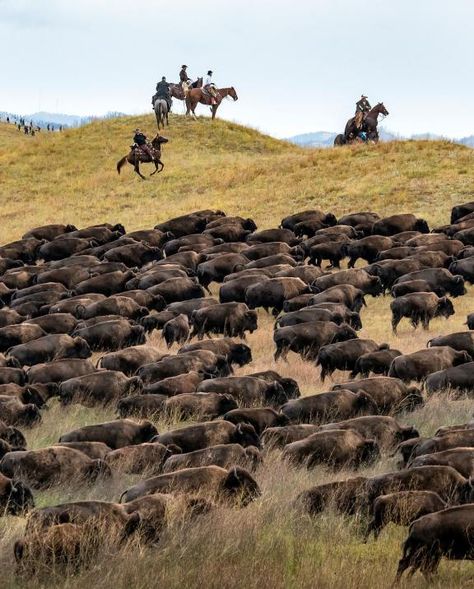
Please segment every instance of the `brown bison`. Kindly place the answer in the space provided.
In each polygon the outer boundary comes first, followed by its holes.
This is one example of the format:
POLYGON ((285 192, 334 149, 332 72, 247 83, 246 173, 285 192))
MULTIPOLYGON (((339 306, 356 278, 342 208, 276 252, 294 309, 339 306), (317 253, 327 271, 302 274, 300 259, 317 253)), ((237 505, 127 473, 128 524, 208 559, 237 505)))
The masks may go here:
POLYGON ((409 293, 399 297, 392 301, 390 305, 392 313, 392 328, 394 333, 396 333, 397 327, 403 317, 409 318, 411 323, 414 328, 418 327, 420 321, 425 330, 429 329, 429 323, 433 318, 442 316, 447 319, 454 314, 454 308, 452 303, 446 296, 438 297, 435 293, 425 292, 409 293))

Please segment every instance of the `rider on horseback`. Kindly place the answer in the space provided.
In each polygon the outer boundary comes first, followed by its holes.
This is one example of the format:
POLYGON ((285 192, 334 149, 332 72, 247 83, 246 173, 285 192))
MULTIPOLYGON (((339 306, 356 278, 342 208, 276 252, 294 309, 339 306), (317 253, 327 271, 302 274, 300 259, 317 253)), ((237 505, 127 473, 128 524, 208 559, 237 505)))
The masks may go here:
POLYGON ((150 146, 147 137, 139 128, 135 129, 135 134, 133 140, 134 144, 138 146, 145 154, 149 156, 151 161, 155 161, 155 154, 154 149, 150 146))
POLYGON ((361 130, 365 116, 372 108, 367 98, 365 95, 361 95, 361 99, 356 102, 355 122, 356 128, 361 130))
POLYGON ((153 107, 157 99, 163 99, 167 102, 168 106, 168 112, 171 112, 172 102, 170 91, 169 82, 168 84, 164 75, 161 80, 156 87, 156 92, 152 98, 152 103, 153 107))
POLYGON ((212 80, 212 77, 213 73, 210 69, 207 73, 207 75, 204 86, 204 89, 210 94, 211 98, 211 104, 213 105, 217 104, 217 90, 215 85, 212 80))

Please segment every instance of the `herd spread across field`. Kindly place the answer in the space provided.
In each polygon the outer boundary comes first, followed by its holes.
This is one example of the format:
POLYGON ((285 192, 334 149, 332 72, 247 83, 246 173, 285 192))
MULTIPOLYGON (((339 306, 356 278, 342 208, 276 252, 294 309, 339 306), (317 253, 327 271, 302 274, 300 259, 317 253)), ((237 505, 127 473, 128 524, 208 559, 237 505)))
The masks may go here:
POLYGON ((287 216, 278 228, 259 230, 254 221, 209 210, 198 211, 128 234, 122 225, 103 224, 80 229, 70 225, 48 225, 30 230, 20 240, 0 246, 0 506, 5 516, 26 516, 26 524, 13 546, 18 575, 33 576, 41 566, 62 570, 87 570, 100 547, 125 554, 132 544, 159 549, 166 545, 166 532, 172 513, 191 529, 216 509, 239 510, 264 499, 259 477, 270 455, 286 469, 342 473, 292 494, 287 507, 315 521, 331 510, 362 521, 361 544, 390 523, 409 526, 395 576, 398 581, 406 570, 433 576, 443 556, 453 560, 474 560, 474 424, 472 410, 459 425, 443 424, 427 438, 409 423, 410 415, 448 390, 450 400, 474 398, 474 314, 466 314, 466 330, 431 338, 426 348, 408 352, 357 334, 372 318, 363 312, 372 297, 382 297, 393 318, 386 326, 387 340, 406 319, 417 329, 429 329, 431 320, 455 315, 453 300, 466 295, 466 287, 474 282, 474 205, 474 201, 453 208, 450 224, 430 230, 426 221, 407 213, 384 218, 368 211, 337 217, 314 209, 287 216), (59 402, 64 417, 78 405, 94 410, 113 409, 118 419, 65 429, 53 444, 28 449, 29 432, 41 431, 49 406, 59 402), (118 479, 120 490, 115 502, 90 500, 35 505, 38 494, 59 489, 86 489, 118 479), (311 366, 320 385, 336 371, 346 371, 343 380, 312 394, 302 394, 302 383, 286 375, 286 365, 295 359, 311 366), (273 357, 260 359, 259 371, 234 373, 251 364, 258 350, 249 345, 252 335, 271 328, 265 313, 273 315, 273 357), (400 469, 364 477, 356 472, 396 453, 400 469), (169 350, 155 344, 159 333, 169 350))

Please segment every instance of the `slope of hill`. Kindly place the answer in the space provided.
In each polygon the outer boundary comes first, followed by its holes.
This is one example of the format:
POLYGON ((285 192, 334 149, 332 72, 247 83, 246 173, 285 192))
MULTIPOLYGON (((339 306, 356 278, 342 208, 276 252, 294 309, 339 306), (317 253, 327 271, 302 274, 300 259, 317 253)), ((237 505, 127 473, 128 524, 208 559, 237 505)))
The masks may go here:
MULTIPOLYGON (((163 133, 171 140, 164 148, 165 171, 144 182, 137 177, 129 165, 117 176, 116 162, 127 153, 134 130, 138 125, 152 136, 156 128, 152 115, 103 120, 58 134, 39 134, 35 137, 24 136, 11 125, 0 124, 0 192, 2 216, 2 241, 17 238, 29 227, 51 222, 72 222, 78 225, 103 221, 123 221, 129 228, 151 226, 167 217, 206 207, 225 209, 228 214, 252 215, 263 226, 275 225, 288 212, 315 206, 340 214, 350 211, 372 209, 384 214, 408 210, 428 217, 431 223, 442 222, 453 203, 472 198, 472 175, 474 153, 470 149, 444 141, 395 142, 371 146, 344 147, 336 150, 304 149, 226 121, 202 118, 195 121, 179 116, 172 116, 170 127, 163 133)), ((142 170, 150 174, 151 167, 144 165, 142 170)))

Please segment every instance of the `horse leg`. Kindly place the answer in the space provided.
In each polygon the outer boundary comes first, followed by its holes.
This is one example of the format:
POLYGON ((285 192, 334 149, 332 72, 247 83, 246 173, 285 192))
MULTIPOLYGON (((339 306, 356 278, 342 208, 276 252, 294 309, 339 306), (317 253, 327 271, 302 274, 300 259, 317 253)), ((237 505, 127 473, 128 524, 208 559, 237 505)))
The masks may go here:
POLYGON ((212 104, 212 120, 216 119, 215 118, 218 106, 219 105, 214 104, 213 106, 212 104))
POLYGON ((144 180, 146 179, 144 175, 142 174, 141 173, 139 167, 139 161, 137 160, 134 165, 134 171, 144 180))
POLYGON ((149 175, 152 176, 158 171, 158 162, 160 161, 155 159, 154 162, 155 166, 155 170, 149 175))

